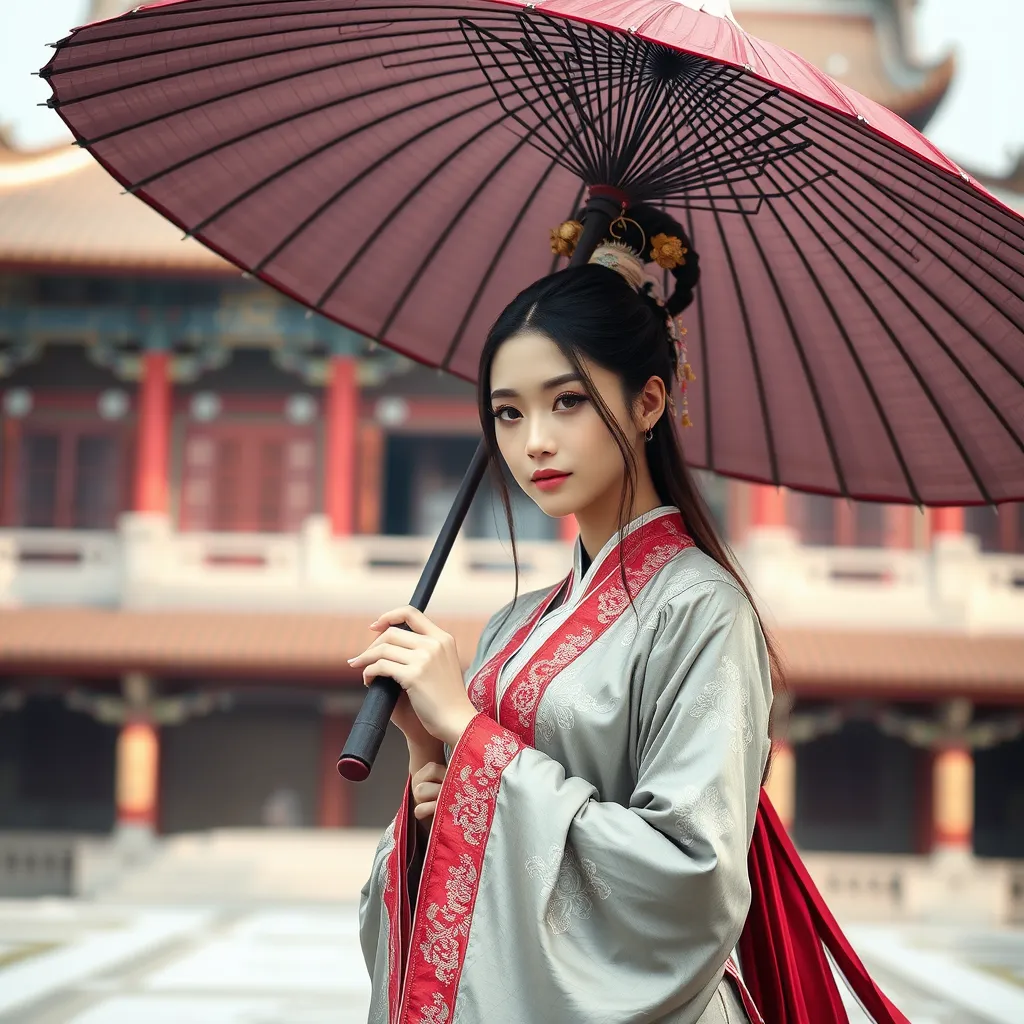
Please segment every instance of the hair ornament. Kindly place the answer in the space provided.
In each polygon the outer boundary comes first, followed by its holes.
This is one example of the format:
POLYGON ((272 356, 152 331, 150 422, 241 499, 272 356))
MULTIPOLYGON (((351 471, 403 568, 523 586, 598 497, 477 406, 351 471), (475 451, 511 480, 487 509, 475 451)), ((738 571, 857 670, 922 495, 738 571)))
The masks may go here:
MULTIPOLYGON (((681 316, 668 317, 669 334, 676 350, 676 380, 679 388, 681 400, 681 408, 680 421, 682 427, 687 428, 693 425, 688 409, 688 385, 696 380, 696 376, 688 360, 686 341, 687 329, 681 325, 681 316)), ((672 403, 674 409, 676 404, 672 403)))
POLYGON ((623 277, 633 290, 639 292, 643 287, 647 278, 643 260, 633 249, 621 242, 604 242, 597 246, 589 261, 615 271, 623 277))
POLYGON ((557 227, 551 230, 551 250, 554 254, 568 258, 572 256, 584 229, 581 222, 574 220, 567 220, 557 227))
POLYGON ((682 244, 682 240, 677 237, 659 233, 651 239, 652 249, 649 257, 662 268, 669 271, 686 264, 686 255, 689 250, 682 244))

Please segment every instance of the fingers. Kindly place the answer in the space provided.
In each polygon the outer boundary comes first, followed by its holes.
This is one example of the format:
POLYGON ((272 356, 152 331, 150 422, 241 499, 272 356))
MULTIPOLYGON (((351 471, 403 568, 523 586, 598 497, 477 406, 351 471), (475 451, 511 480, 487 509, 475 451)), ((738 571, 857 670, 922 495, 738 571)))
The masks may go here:
POLYGON ((436 801, 416 804, 413 810, 413 814, 417 820, 422 821, 432 819, 436 811, 436 801))
POLYGON ((445 777, 447 769, 446 765, 433 762, 428 762, 419 769, 412 778, 412 782, 414 787, 422 782, 442 783, 445 777))
POLYGON ((407 624, 414 633, 440 640, 449 635, 440 630, 424 613, 410 606, 405 606, 385 613, 372 623, 370 628, 379 631, 391 626, 407 624))
POLYGON ((413 794, 416 805, 426 802, 432 802, 436 803, 441 789, 441 784, 430 782, 423 782, 413 788, 413 794))
POLYGON ((387 643, 382 643, 369 649, 360 655, 348 660, 349 665, 354 668, 361 668, 383 658, 400 664, 409 665, 422 660, 423 656, 420 649, 401 646, 397 644, 387 643))
POLYGON ((363 669, 363 682, 366 687, 377 677, 392 678, 404 688, 409 685, 409 666, 387 659, 381 659, 363 669))

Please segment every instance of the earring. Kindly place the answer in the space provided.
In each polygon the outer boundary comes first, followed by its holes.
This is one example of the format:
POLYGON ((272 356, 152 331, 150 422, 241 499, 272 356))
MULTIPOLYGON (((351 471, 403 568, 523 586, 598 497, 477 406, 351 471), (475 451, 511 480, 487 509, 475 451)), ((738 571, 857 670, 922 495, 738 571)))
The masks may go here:
POLYGON ((651 442, 653 439, 653 428, 649 428, 645 434, 645 442, 651 442))

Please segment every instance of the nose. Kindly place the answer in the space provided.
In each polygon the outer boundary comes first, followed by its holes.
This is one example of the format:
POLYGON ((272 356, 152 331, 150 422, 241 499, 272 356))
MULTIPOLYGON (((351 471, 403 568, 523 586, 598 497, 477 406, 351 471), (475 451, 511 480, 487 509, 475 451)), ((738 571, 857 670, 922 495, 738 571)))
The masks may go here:
POLYGON ((552 435, 548 418, 535 416, 528 419, 529 424, 526 445, 526 453, 529 458, 534 459, 555 454, 557 446, 552 435))

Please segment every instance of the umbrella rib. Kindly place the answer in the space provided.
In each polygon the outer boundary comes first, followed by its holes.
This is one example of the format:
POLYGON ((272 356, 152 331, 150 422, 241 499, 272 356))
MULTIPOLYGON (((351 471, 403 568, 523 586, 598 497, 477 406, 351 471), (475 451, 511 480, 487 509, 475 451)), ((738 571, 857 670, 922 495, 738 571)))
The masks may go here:
POLYGON ((544 172, 537 180, 528 196, 517 212, 500 245, 496 250, 483 276, 477 286, 440 364, 441 368, 447 370, 474 313, 509 243, 538 195, 552 173, 560 165, 553 158, 544 172))
MULTIPOLYGON (((952 348, 941 339, 940 335, 920 310, 905 297, 886 276, 876 271, 902 303, 913 315, 960 372, 962 376, 973 388, 1020 449, 1024 453, 1024 442, 956 355, 952 348)), ((914 278, 916 284, 952 319, 969 335, 989 352, 1018 384, 1024 387, 1024 380, 985 346, 981 338, 961 319, 959 315, 924 282, 914 278)), ((838 215, 842 217, 853 231, 863 235, 849 217, 837 208, 835 204, 816 189, 816 194, 838 215)), ((867 262, 863 255, 851 241, 851 247, 867 262)), ((905 271, 895 259, 890 256, 890 260, 905 271)), ((900 348, 906 362, 910 362, 900 348)))
MULTIPOLYGON (((177 22, 158 28, 142 28, 139 32, 123 31, 112 35, 96 37, 87 31, 91 26, 83 26, 62 44, 61 50, 113 42, 122 43, 129 40, 146 39, 169 32, 185 33, 194 30, 246 24, 278 18, 300 17, 309 12, 264 13, 238 18, 226 18, 204 22, 198 21, 185 24, 177 22)), ((423 15, 394 16, 395 8, 386 6, 370 7, 359 5, 360 15, 377 11, 389 14, 386 23, 422 23, 434 21, 449 21, 459 16, 452 11, 456 5, 439 4, 421 7, 416 10, 446 12, 437 16, 423 15)), ((472 11, 487 20, 507 24, 510 19, 510 12, 488 10, 477 7, 458 7, 458 11, 472 11)), ((169 16, 170 12, 153 10, 127 14, 113 23, 117 27, 127 26, 148 16, 169 16)), ((367 18, 346 21, 338 27, 358 28, 365 25, 375 25, 383 22, 384 18, 367 18)), ((281 29, 275 32, 250 34, 252 38, 311 30, 307 26, 296 29, 281 29)), ((142 53, 115 59, 119 61, 156 53, 175 52, 178 47, 168 50, 142 53)), ((200 8, 205 12, 220 10, 238 10, 238 4, 227 4, 220 8, 200 8)), ((223 40, 213 40, 205 43, 189 43, 189 47, 215 45, 223 40)), ((100 65, 79 65, 66 70, 77 71, 100 65)), ((301 2, 306 0, 276 0, 277 3, 301 2)), ((177 11, 179 19, 192 11, 177 11)), ((325 12, 331 14, 343 14, 342 9, 325 12)), ((226 40, 228 41, 251 38, 247 35, 226 40)), ((358 42, 358 38, 340 40, 358 42)))
MULTIPOLYGON (((438 96, 389 113, 362 124, 339 137, 330 140, 297 158, 268 176, 259 180, 208 215, 187 231, 190 236, 195 236, 226 213, 270 184, 316 157, 341 144, 396 117, 405 115, 420 107, 425 107, 444 99, 450 99, 463 93, 473 91, 480 87, 475 85, 438 96)), ((494 101, 489 98, 462 110, 406 140, 406 144, 416 140, 435 128, 448 123, 458 117, 489 106, 494 101)), ((180 163, 185 165, 201 158, 208 154, 200 154, 180 163)), ((259 129, 250 134, 256 135, 265 129, 259 129)), ((378 167, 381 161, 377 160, 373 167, 378 167)))
MULTIPOLYGON (((862 160, 877 171, 890 174, 902 185, 913 191, 920 190, 922 169, 929 171, 928 183, 945 199, 951 199, 969 206, 976 213, 990 215, 995 213, 1000 215, 1002 228, 1020 239, 1024 249, 1024 228, 1019 219, 1004 211, 975 189, 956 178, 949 172, 930 163, 915 158, 882 134, 872 132, 868 137, 872 143, 886 150, 890 158, 882 164, 883 156, 865 148, 863 131, 838 114, 794 103, 792 97, 782 94, 779 103, 786 103, 798 110, 820 116, 827 115, 839 134, 835 135, 826 134, 823 128, 816 128, 830 146, 839 145, 852 156, 862 160), (894 166, 907 174, 906 178, 895 173, 894 166)), ((1007 241, 981 220, 971 223, 999 243, 1007 241)), ((938 212, 946 212, 943 203, 937 199, 936 217, 946 230, 957 230, 954 225, 938 217, 938 212)))
MULTIPOLYGON (((580 127, 574 131, 572 120, 568 110, 559 96, 557 100, 562 117, 564 133, 563 138, 569 138, 580 152, 585 167, 589 156, 589 167, 596 168, 599 162, 598 152, 594 147, 594 138, 587 132, 582 130, 585 122, 594 128, 594 123, 579 100, 567 73, 560 65, 557 52, 544 35, 540 34, 540 38, 549 52, 548 58, 542 61, 540 56, 541 48, 536 44, 531 44, 531 54, 533 61, 548 84, 547 92, 554 98, 556 94, 554 87, 556 77, 561 79, 561 84, 564 92, 569 99, 580 122, 580 127)), ((539 88, 535 86, 539 95, 541 95, 539 88)))
MULTIPOLYGON (((120 84, 62 101, 59 105, 65 106, 122 92, 127 88, 135 89, 145 85, 154 85, 206 71, 218 71, 223 68, 291 53, 303 53, 332 46, 348 46, 353 42, 364 43, 391 42, 410 37, 417 39, 427 36, 452 37, 452 27, 434 29, 412 29, 407 32, 391 32, 351 39, 338 38, 316 43, 295 43, 275 49, 226 58, 195 67, 184 68, 132 82, 127 86, 120 84)), ((233 36, 229 39, 218 39, 193 43, 182 43, 159 50, 145 50, 61 69, 53 73, 52 78, 100 69, 104 71, 135 60, 149 60, 156 57, 192 52, 208 46, 221 46, 231 43, 247 43, 257 39, 274 39, 310 31, 306 28, 256 33, 251 36, 233 36)), ((378 53, 362 54, 358 60, 371 60, 377 57, 398 55, 423 49, 435 49, 446 45, 457 51, 462 48, 458 40, 445 44, 428 44, 378 53)), ((344 27, 325 25, 324 29, 344 27)))
MULTIPOLYGON (((462 109, 406 138, 359 173, 309 215, 268 253, 254 265, 253 272, 258 273, 305 230, 328 208, 349 190, 405 148, 437 130, 463 117, 489 106, 493 101, 492 97, 471 107, 462 109)), ((295 161, 288 167, 263 180, 251 187, 213 215, 214 219, 264 187, 319 153, 311 153, 295 161)), ((323 150, 347 140, 341 137, 326 145, 323 150)), ((362 125, 359 130, 364 130, 368 125, 362 125)), ((210 223, 210 217, 203 224, 210 223)))
MULTIPOLYGON (((1024 378, 980 335, 967 325, 958 312, 943 299, 928 285, 914 277, 915 282, 954 320, 964 329, 1015 382, 1024 387, 1024 378)), ((918 234, 901 224, 903 230, 931 254, 936 261, 947 267, 954 275, 961 276, 956 268, 931 245, 925 235, 918 234)), ((1008 322, 1010 326, 1019 331, 1024 331, 1024 323, 1015 319, 986 292, 975 286, 975 293, 985 301, 991 309, 1008 322)), ((847 204, 852 206, 850 199, 844 195, 833 185, 833 191, 847 204)), ((870 203, 870 197, 865 196, 846 179, 842 179, 859 195, 870 203)), ((975 262, 968 256, 961 252, 963 258, 984 272, 985 268, 975 262)), ((905 210, 913 219, 918 220, 911 211, 905 210)), ((907 268, 897 263, 907 274, 911 273, 907 268)), ((1001 283, 996 278, 992 278, 997 284, 1001 283)), ((853 223, 847 215, 847 223, 853 223)))
MULTIPOLYGON (((532 137, 529 134, 520 138, 512 148, 504 154, 469 194, 457 212, 449 221, 445 228, 438 237, 434 246, 424 257, 419 266, 411 276, 404 289, 388 314, 379 331, 380 336, 386 336, 401 310, 417 285, 423 272, 436 256, 468 210, 473 206, 480 195, 532 137)), ((401 202, 403 207, 418 190, 419 186, 401 202)), ((374 236, 391 221, 389 216, 381 224, 374 236)))
MULTIPOLYGON (((698 294, 696 303, 701 356, 702 385, 706 448, 706 467, 714 472, 716 465, 714 450, 714 422, 711 412, 711 365, 708 354, 707 339, 707 326, 703 301, 698 294)), ((687 232, 692 246, 698 251, 695 230, 690 210, 685 210, 687 232)))
MULTIPOLYGON (((225 59, 213 63, 171 71, 129 83, 116 85, 90 93, 54 102, 54 110, 133 90, 212 70, 219 71, 238 64, 252 64, 263 59, 297 53, 306 53, 327 48, 344 46, 350 41, 333 39, 327 41, 288 46, 277 49, 225 59)), ((421 43, 420 45, 379 51, 350 58, 260 81, 257 88, 298 79, 307 75, 389 57, 396 57, 424 50, 432 51, 448 48, 453 50, 452 60, 464 57, 461 41, 455 40, 448 43, 421 43)), ((451 29, 437 29, 424 32, 390 33, 386 35, 360 37, 359 43, 384 41, 393 42, 408 36, 416 38, 433 35, 450 37, 451 29)), ((94 68, 109 68, 122 61, 161 56, 161 51, 151 51, 131 57, 115 58, 86 66, 63 69, 57 75, 64 75, 94 68)), ((237 92, 220 93, 214 99, 219 100, 249 91, 251 86, 237 92)), ((180 46, 162 51, 165 55, 185 52, 191 48, 180 46)), ((148 119, 121 129, 126 131, 152 121, 148 119)), ((268 33, 269 37, 283 33, 268 33)), ((231 42, 247 40, 240 38, 231 42)))
MULTIPOLYGON (((472 28, 488 53, 493 67, 510 81, 514 81, 505 64, 501 62, 495 54, 490 44, 491 34, 482 32, 467 21, 463 26, 463 32, 468 49, 475 59, 484 79, 494 92, 500 104, 526 132, 531 132, 535 130, 521 117, 507 106, 504 98, 500 95, 483 62, 473 46, 466 29, 472 28)), ((574 132, 569 118, 558 118, 563 121, 563 136, 570 140, 569 144, 580 160, 581 168, 586 166, 586 154, 579 149, 579 132, 574 132)), ((533 84, 533 77, 523 61, 519 51, 505 46, 498 40, 497 44, 507 52, 512 54, 522 73, 518 78, 533 84)), ((550 140, 540 139, 537 144, 548 156, 557 155, 550 140)), ((551 87, 543 91, 535 85, 535 93, 548 107, 549 116, 552 116, 551 105, 547 102, 546 95, 552 93, 551 87)), ((535 112, 534 105, 527 101, 515 109, 519 111, 526 109, 535 112)), ((559 106, 558 114, 563 116, 564 112, 559 106)), ((524 99, 523 91, 516 94, 524 99)), ((535 66, 537 61, 533 58, 535 66)), ((540 119, 546 123, 546 119, 540 119)))
MULTIPOLYGON (((947 434, 986 503, 991 504, 991 498, 986 487, 974 467, 941 406, 914 363, 909 357, 893 331, 869 295, 819 231, 799 208, 792 198, 786 197, 791 207, 830 255, 869 309, 900 355, 945 429, 947 434)), ((859 358, 855 353, 855 347, 850 346, 850 355, 854 358, 898 459, 904 465, 903 456, 877 395, 859 358)), ((916 313, 894 286, 876 269, 879 278, 906 307, 916 313)), ((868 267, 874 267, 845 233, 843 239, 868 267)), ((807 195, 808 204, 819 218, 826 220, 807 195)), ((787 168, 779 168, 779 172, 789 177, 787 168)))
MULTIPOLYGON (((290 114, 273 121, 253 128, 241 134, 219 142, 142 178, 128 186, 126 191, 133 193, 174 172, 236 144, 256 137, 266 132, 297 120, 295 116, 290 114)), ((322 144, 309 153, 287 165, 287 170, 347 139, 386 122, 391 119, 443 100, 448 100, 481 88, 480 83, 450 90, 389 112, 361 125, 343 136, 322 144)), ((383 94, 398 87, 394 83, 356 94, 334 99, 304 112, 303 116, 319 113, 355 100, 383 94)), ((441 78, 462 73, 454 72, 435 73, 408 80, 404 84, 416 84, 435 81, 441 78)))
MULTIPOLYGON (((778 457, 771 419, 768 408, 763 375, 754 340, 747 304, 731 250, 726 242, 719 211, 713 210, 712 214, 732 281, 744 329, 746 345, 749 352, 765 433, 772 482, 778 487, 781 483, 779 474, 778 457)), ((692 107, 694 117, 702 119, 703 111, 698 103, 692 107)), ((728 145, 727 139, 722 139, 723 145, 728 145)))
MULTIPOLYGON (((170 118, 195 111, 207 106, 240 96, 256 92, 269 86, 296 81, 307 76, 349 67, 367 60, 375 59, 381 54, 376 54, 372 58, 365 55, 295 72, 250 84, 227 92, 215 95, 116 129, 91 138, 78 140, 80 146, 90 146, 170 118)), ((303 113, 317 112, 377 92, 382 93, 409 85, 409 79, 384 84, 354 96, 342 96, 303 113)), ((444 76, 466 73, 466 68, 456 68, 439 74, 444 76)), ((288 120, 293 120, 297 115, 293 113, 275 122, 275 126, 288 120)), ((478 83, 477 88, 487 83, 478 83)), ((390 55, 387 50, 382 55, 390 55)), ((421 79, 412 79, 415 83, 421 79)))
MULTIPOLYGON (((901 222, 897 222, 875 199, 858 187, 851 178, 842 176, 841 180, 865 202, 873 207, 883 216, 895 222, 918 243, 928 249, 932 256, 955 274, 959 273, 946 257, 927 241, 927 235, 913 232, 901 222)), ((876 182, 877 188, 884 188, 890 200, 927 232, 930 227, 918 205, 911 200, 895 193, 876 182)), ((994 275, 985 265, 979 262, 962 248, 956 246, 956 252, 968 263, 1016 298, 1024 301, 1024 296, 994 275)), ((986 292, 979 288, 978 293, 988 302, 991 307, 1005 317, 1016 329, 1024 331, 1024 322, 1015 320, 986 292)), ((859 174, 850 163, 833 154, 835 159, 854 174, 859 174)), ((947 229, 967 242, 971 240, 952 225, 947 229)), ((1015 269, 994 254, 988 252, 1009 270, 1015 269)))
MULTIPOLYGON (((407 195, 394 206, 391 211, 382 221, 386 224, 397 215, 412 198, 434 178, 437 174, 485 135, 501 124, 509 114, 503 114, 475 132, 449 153, 427 173, 407 195)), ((314 304, 314 308, 319 309, 337 289, 363 254, 360 250, 339 272, 314 304)), ((368 168, 347 184, 318 209, 317 216, 323 212, 371 170, 376 168, 368 168)), ((259 266, 264 267, 288 242, 275 248, 274 254, 261 262, 259 266)), ((291 240, 304 230, 304 225, 299 231, 292 233, 291 240)), ((413 140, 407 140, 398 149, 403 148, 413 140)), ((390 159, 390 155, 379 160, 378 165, 386 159, 390 159)), ((423 132, 434 130, 434 125, 423 132)), ((462 117, 462 113, 455 117, 462 117)))

